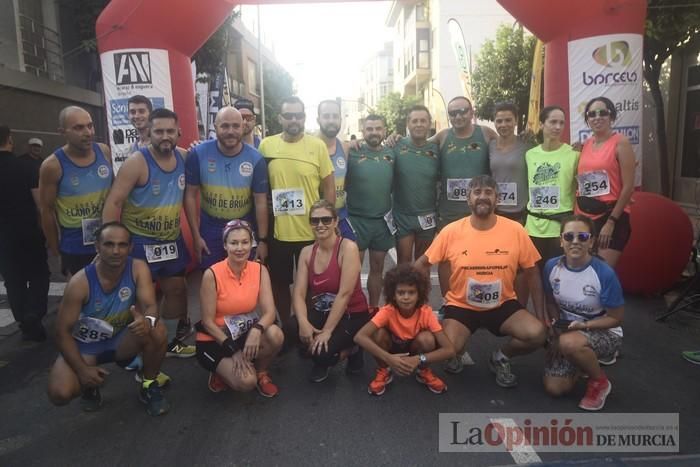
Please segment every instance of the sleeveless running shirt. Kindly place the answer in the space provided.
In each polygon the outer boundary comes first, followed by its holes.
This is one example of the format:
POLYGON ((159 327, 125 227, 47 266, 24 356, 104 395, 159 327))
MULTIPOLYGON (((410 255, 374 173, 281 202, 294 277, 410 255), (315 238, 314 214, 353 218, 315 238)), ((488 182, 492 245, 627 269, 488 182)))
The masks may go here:
POLYGON ((395 164, 394 153, 392 149, 383 147, 376 151, 370 150, 364 142, 358 150, 350 150, 348 157, 348 170, 346 178, 347 210, 351 215, 368 218, 380 219, 391 210, 391 198, 395 164))
POLYGON ((133 277, 133 259, 129 257, 119 283, 110 291, 104 291, 98 277, 95 264, 91 263, 84 269, 89 288, 89 295, 88 302, 81 307, 80 320, 87 318, 97 319, 110 324, 116 334, 130 324, 133 319, 129 308, 136 303, 136 284, 133 277))
POLYGON ((438 157, 438 147, 436 143, 427 142, 421 147, 416 147, 412 142, 410 137, 403 137, 394 148, 395 159, 394 188, 394 210, 406 215, 423 215, 435 212, 436 204, 436 186, 439 175, 440 165, 438 157))
POLYGON ((180 234, 180 216, 185 186, 184 160, 178 150, 173 151, 177 162, 174 170, 167 172, 160 168, 147 148, 140 149, 147 164, 148 170, 148 180, 145 185, 134 187, 124 204, 122 215, 123 222, 131 233, 145 237, 169 241, 176 240, 180 234))
MULTIPOLYGON (((340 245, 343 239, 340 236, 336 241, 328 266, 322 273, 314 273, 314 263, 318 247, 317 243, 313 243, 308 270, 308 281, 310 290, 312 297, 318 296, 322 294, 330 294, 334 296, 339 292, 341 275, 341 270, 338 261, 338 257, 340 245)), ((347 306, 345 313, 364 312, 368 310, 368 306, 366 298, 361 288, 360 276, 358 276, 355 287, 349 300, 347 306)))
POLYGON ((440 162, 441 186, 438 211, 441 218, 448 219, 456 219, 468 215, 470 211, 467 201, 467 191, 469 180, 475 176, 489 174, 489 150, 480 125, 475 125, 472 135, 468 138, 460 138, 455 135, 454 129, 450 128, 440 150, 440 162))
POLYGON ((77 166, 60 147, 54 153, 61 167, 62 174, 58 184, 56 203, 56 213, 61 232, 60 245, 60 251, 69 254, 94 254, 94 233, 100 224, 104 203, 113 180, 113 173, 111 165, 96 142, 91 145, 95 155, 94 161, 86 167, 77 166))
POLYGON ((347 163, 342 143, 339 139, 336 138, 336 150, 334 154, 330 156, 334 171, 336 194, 336 198, 335 207, 338 213, 339 218, 343 219, 347 217, 346 199, 345 182, 347 170, 347 163))

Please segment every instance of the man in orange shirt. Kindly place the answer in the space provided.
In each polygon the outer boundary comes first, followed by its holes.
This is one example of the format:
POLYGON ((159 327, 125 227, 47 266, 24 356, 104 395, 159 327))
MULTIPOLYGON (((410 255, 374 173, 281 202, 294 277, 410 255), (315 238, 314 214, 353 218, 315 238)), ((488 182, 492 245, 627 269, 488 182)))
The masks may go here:
POLYGON ((463 348, 471 335, 480 328, 486 328, 496 336, 510 335, 512 340, 491 355, 490 368, 496 375, 496 383, 503 387, 517 386, 517 378, 510 369, 510 357, 532 352, 544 344, 547 330, 543 324, 545 314, 542 283, 535 263, 541 258, 523 227, 516 222, 494 214, 497 201, 497 184, 491 176, 483 175, 470 179, 468 201, 472 215, 452 223, 443 228, 424 255, 416 261, 416 268, 427 273, 432 264, 449 263, 451 269, 449 289, 445 296, 446 304, 443 325, 445 332, 457 349, 463 348), (518 302, 514 289, 514 280, 519 267, 525 275, 539 320, 518 302))

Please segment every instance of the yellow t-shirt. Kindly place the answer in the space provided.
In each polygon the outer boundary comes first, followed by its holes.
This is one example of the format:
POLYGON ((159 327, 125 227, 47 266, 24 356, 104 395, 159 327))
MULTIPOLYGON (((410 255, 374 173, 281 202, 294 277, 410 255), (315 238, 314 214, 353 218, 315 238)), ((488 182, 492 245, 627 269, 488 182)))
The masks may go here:
POLYGON ((487 311, 496 308, 506 301, 517 298, 514 289, 514 281, 519 266, 524 269, 534 267, 540 256, 525 230, 518 222, 499 216, 494 227, 484 231, 474 229, 470 223, 470 216, 447 225, 435 238, 425 254, 431 264, 449 262, 451 267, 450 286, 445 297, 447 304, 476 311, 487 311))
POLYGON ((274 226, 274 237, 281 241, 310 241, 314 239, 309 223, 308 216, 311 205, 320 199, 320 188, 322 179, 333 173, 333 167, 325 143, 318 138, 305 134, 302 139, 294 143, 285 142, 279 134, 263 139, 258 149, 267 161, 272 200, 272 209, 275 217, 274 226))

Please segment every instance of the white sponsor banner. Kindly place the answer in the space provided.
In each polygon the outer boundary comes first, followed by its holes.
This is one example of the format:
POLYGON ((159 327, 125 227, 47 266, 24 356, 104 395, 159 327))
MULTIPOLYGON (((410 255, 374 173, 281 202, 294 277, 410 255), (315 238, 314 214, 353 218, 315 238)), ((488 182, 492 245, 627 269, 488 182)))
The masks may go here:
POLYGON ((507 452, 511 453, 536 452, 655 452, 679 453, 679 413, 511 413, 439 413, 439 452, 507 452))
POLYGON ((592 133, 585 123, 584 114, 585 104, 594 97, 604 96, 612 100, 616 107, 618 115, 614 125, 615 131, 624 134, 632 144, 636 159, 635 186, 641 186, 642 138, 643 106, 642 102, 643 80, 642 60, 643 56, 643 37, 639 34, 612 34, 585 38, 568 42, 570 131, 571 141, 583 143, 592 133))
POLYGON ((131 153, 139 137, 137 130, 133 128, 129 120, 127 100, 131 97, 139 94, 149 98, 153 104, 153 109, 166 107, 173 110, 173 103, 170 70, 167 50, 141 48, 137 49, 122 49, 101 53, 101 61, 105 94, 110 143, 115 174, 123 162, 131 153))

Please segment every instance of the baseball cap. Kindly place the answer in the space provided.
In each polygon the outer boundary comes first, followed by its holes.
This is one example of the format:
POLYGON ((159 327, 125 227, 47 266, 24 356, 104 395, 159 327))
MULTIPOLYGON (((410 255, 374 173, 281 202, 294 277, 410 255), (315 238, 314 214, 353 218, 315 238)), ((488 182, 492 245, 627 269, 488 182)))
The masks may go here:
POLYGON ((250 110, 255 115, 254 104, 251 100, 247 99, 238 99, 233 105, 233 107, 239 110, 244 109, 250 110))
POLYGON ((43 142, 41 139, 37 138, 30 138, 28 141, 28 145, 37 145, 41 147, 43 147, 43 142))

